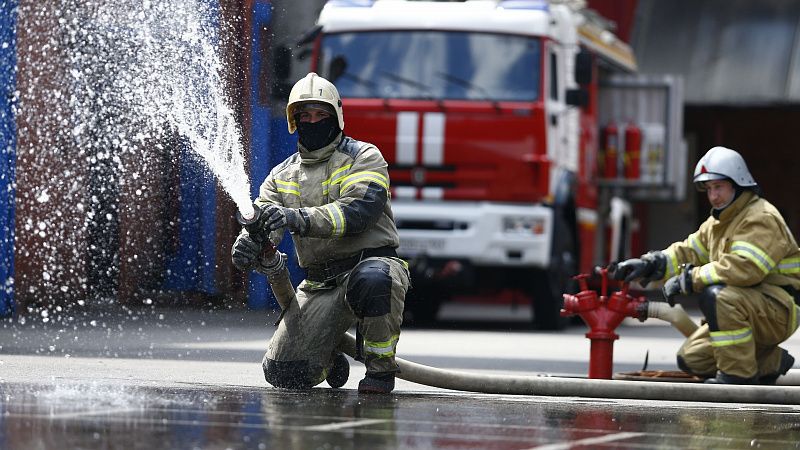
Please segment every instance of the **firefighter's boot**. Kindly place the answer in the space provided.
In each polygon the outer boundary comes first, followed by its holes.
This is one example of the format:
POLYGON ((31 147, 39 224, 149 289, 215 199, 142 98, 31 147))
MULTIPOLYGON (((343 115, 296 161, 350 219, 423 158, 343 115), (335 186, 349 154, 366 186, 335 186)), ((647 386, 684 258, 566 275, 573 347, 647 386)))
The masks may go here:
POLYGON ((758 384, 759 382, 758 376, 747 378, 731 375, 725 373, 719 370, 714 378, 705 379, 704 383, 711 384, 719 384, 742 385, 749 385, 758 384))
POLYGON ((326 380, 331 388, 339 388, 345 384, 349 377, 350 365, 343 353, 339 352, 335 352, 333 356, 332 361, 326 380))
POLYGON ((395 383, 395 373, 389 373, 387 374, 368 374, 359 383, 358 389, 359 393, 369 393, 388 394, 394 389, 395 383))
POLYGON ((795 359, 792 355, 789 354, 787 350, 783 349, 782 350, 779 368, 777 372, 761 376, 759 379, 759 384, 766 385, 774 385, 779 377, 786 374, 792 367, 794 365, 795 359))

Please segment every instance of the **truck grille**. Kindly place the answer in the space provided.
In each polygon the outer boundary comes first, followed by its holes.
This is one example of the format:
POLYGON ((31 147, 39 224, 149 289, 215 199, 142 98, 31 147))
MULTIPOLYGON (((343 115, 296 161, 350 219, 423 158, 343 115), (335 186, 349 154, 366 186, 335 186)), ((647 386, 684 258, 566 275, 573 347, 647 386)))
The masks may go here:
POLYGON ((465 230, 469 228, 469 224, 465 222, 458 222, 451 220, 419 220, 400 219, 396 220, 397 229, 414 230, 438 230, 442 231, 465 230))

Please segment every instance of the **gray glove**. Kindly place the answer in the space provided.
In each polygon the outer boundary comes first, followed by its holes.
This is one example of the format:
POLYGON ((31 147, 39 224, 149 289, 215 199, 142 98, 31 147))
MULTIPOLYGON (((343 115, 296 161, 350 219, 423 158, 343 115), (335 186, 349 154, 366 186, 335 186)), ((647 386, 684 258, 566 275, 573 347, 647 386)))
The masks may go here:
POLYGON ((675 306, 674 297, 678 295, 687 295, 693 293, 692 276, 692 271, 694 266, 690 264, 686 264, 683 268, 682 272, 672 277, 666 281, 662 289, 663 294, 670 306, 675 306))
POLYGON ((624 280, 625 282, 629 282, 641 278, 650 274, 653 270, 652 264, 639 258, 633 258, 620 262, 612 263, 609 267, 609 273, 614 280, 624 280))
POLYGON ((303 235, 308 228, 308 224, 299 209, 288 208, 273 204, 269 204, 264 207, 263 215, 265 216, 264 225, 266 231, 270 232, 284 228, 288 229, 290 232, 303 235))
POLYGON ((639 258, 634 258, 616 263, 612 263, 609 267, 609 273, 612 279, 628 282, 639 280, 644 288, 651 282, 663 278, 666 268, 666 257, 660 252, 650 252, 639 258))
POLYGON ((232 247, 232 261, 235 267, 244 272, 248 272, 254 268, 258 262, 258 258, 262 250, 262 244, 255 242, 251 236, 247 233, 240 233, 232 247))

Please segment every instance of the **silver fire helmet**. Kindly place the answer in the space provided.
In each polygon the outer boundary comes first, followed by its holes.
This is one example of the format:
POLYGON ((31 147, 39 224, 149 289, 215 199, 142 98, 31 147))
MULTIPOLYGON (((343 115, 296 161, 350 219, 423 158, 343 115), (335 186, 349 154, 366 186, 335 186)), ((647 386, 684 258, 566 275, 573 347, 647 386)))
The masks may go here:
POLYGON ((703 191, 705 190, 704 182, 713 180, 728 179, 740 187, 754 187, 758 185, 750 173, 744 160, 739 153, 726 147, 717 146, 712 148, 700 159, 695 168, 693 180, 698 190, 703 191))
POLYGON ((311 72, 295 84, 290 93, 286 109, 286 113, 289 133, 294 133, 296 129, 296 121, 294 116, 299 106, 306 103, 323 103, 329 105, 337 117, 340 130, 344 130, 344 123, 342 106, 342 102, 337 89, 334 85, 324 78, 319 76, 315 73, 311 72))

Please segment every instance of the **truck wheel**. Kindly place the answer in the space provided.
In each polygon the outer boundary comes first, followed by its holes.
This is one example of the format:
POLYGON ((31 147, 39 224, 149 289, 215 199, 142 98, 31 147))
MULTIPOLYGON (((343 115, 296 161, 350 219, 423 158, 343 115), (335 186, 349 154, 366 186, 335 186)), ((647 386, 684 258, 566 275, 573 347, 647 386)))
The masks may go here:
POLYGON ((436 289, 428 288, 417 288, 412 286, 406 294, 404 312, 404 325, 419 326, 430 326, 436 323, 439 310, 444 299, 438 294, 436 289))
POLYGON ((570 319, 559 316, 562 303, 562 297, 566 290, 568 283, 563 280, 563 274, 557 269, 543 270, 537 271, 532 281, 533 285, 532 293, 533 299, 533 328, 541 330, 559 330, 565 328, 570 319))
POLYGON ((563 293, 573 293, 575 283, 572 277, 577 274, 577 251, 574 221, 564 217, 563 211, 556 216, 553 248, 550 267, 546 269, 537 271, 533 277, 531 293, 533 297, 533 327, 542 330, 561 330, 570 322, 569 318, 561 317, 560 312, 563 302, 563 293))

